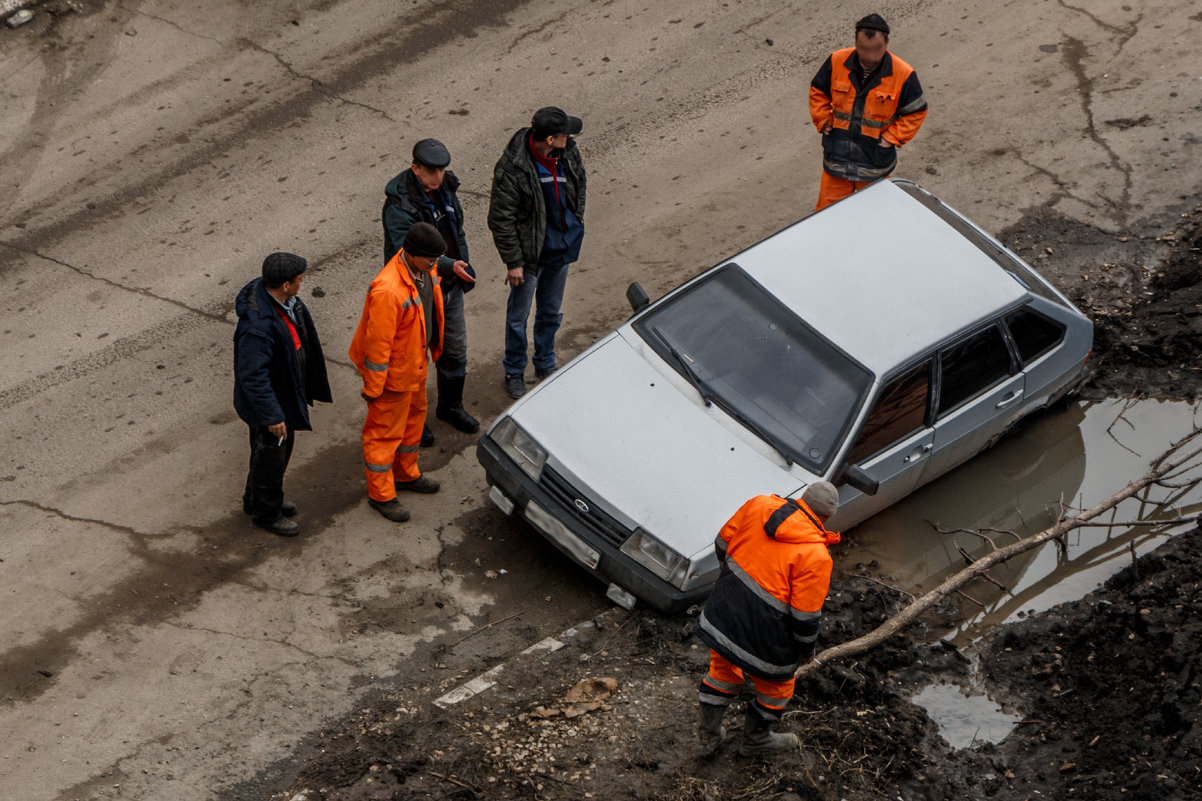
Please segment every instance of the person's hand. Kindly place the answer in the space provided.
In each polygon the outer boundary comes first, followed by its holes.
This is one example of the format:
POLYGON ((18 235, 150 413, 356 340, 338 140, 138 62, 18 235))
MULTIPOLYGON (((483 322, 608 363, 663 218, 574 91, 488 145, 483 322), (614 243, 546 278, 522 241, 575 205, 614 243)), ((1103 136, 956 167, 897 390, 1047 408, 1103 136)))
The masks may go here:
POLYGON ((826 135, 832 130, 833 126, 832 122, 828 120, 824 125, 820 132, 822 135, 826 135))
POLYGON ((508 269, 505 279, 506 286, 516 287, 522 285, 524 282, 524 271, 522 267, 508 269))
POLYGON ((893 148, 894 146, 892 143, 882 138, 878 142, 878 146, 886 148, 893 148))
POLYGON ((377 398, 370 396, 368 396, 365 392, 361 390, 360 394, 364 401, 369 404, 373 402, 377 398))
POLYGON ((268 426, 268 431, 274 436, 284 438, 287 434, 286 422, 280 422, 268 426))
POLYGON ((459 279, 468 283, 475 283, 476 279, 468 271, 468 263, 462 260, 457 260, 453 266, 453 272, 459 279))

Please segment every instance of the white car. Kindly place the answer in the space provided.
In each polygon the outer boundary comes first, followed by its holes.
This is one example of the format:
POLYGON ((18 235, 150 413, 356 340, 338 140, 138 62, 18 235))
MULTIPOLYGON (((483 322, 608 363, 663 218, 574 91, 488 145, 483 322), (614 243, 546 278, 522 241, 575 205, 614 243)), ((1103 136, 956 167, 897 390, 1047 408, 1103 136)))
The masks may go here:
POLYGON ((912 182, 881 181, 763 240, 649 304, 637 283, 627 292, 636 314, 512 405, 480 439, 477 454, 487 473, 492 500, 507 514, 516 514, 609 587, 608 597, 629 608, 638 597, 665 611, 678 610, 706 596, 719 574, 713 543, 720 527, 746 500, 761 493, 798 498, 809 483, 825 478, 840 488, 840 510, 827 526, 846 530, 987 448, 1017 421, 1079 387, 1092 344, 1092 323, 1049 283, 1001 244, 912 182))

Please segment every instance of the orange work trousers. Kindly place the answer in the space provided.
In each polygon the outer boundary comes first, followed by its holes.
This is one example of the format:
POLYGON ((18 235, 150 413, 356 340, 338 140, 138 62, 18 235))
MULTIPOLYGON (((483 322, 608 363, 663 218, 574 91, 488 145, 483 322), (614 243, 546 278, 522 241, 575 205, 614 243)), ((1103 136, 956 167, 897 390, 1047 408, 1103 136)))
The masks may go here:
MULTIPOLYGON (((700 695, 700 702, 723 706, 727 705, 737 697, 744 683, 744 672, 711 648, 709 672, 702 680, 700 695)), ((780 681, 771 681, 752 676, 756 692, 756 705, 768 718, 779 719, 794 693, 795 678, 780 681)))
POLYGON ((386 502, 396 497, 395 481, 410 481, 418 479, 421 474, 417 464, 420 442, 427 411, 427 395, 424 387, 418 392, 395 392, 386 390, 376 399, 369 404, 362 434, 363 449, 369 497, 378 501, 386 502))
POLYGON ((814 210, 819 211, 837 201, 849 196, 855 192, 868 186, 874 182, 859 182, 833 176, 823 170, 821 177, 819 198, 814 210))

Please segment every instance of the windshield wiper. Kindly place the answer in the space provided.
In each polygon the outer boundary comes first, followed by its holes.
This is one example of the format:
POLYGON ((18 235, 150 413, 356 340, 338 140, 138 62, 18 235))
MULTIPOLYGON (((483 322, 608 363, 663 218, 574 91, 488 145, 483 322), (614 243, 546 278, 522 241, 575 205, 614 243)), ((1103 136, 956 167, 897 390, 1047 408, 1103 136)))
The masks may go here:
POLYGON ((763 428, 736 410, 729 404, 723 401, 697 374, 688 362, 667 339, 657 327, 648 325, 648 329, 668 351, 685 376, 699 393, 707 408, 716 401, 721 409, 772 447, 783 458, 787 465, 792 466, 796 459, 773 437, 763 428))
POLYGON ((788 452, 780 442, 759 425, 740 413, 721 399, 716 397, 719 406, 731 417, 754 433, 761 439, 767 443, 783 458, 787 465, 792 466, 796 461, 792 454, 788 452))
POLYGON ((706 407, 710 407, 715 396, 708 386, 697 374, 688 362, 667 339, 657 327, 649 325, 648 329, 660 342, 667 350, 686 378, 699 393, 706 407))

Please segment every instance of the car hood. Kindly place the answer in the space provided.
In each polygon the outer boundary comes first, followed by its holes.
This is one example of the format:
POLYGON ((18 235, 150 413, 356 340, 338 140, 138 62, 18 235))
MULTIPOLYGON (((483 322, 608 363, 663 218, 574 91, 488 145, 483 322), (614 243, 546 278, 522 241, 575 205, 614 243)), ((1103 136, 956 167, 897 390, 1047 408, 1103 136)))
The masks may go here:
POLYGON ((760 494, 792 495, 805 483, 747 442, 750 435, 716 406, 705 407, 696 392, 632 332, 632 343, 617 333, 602 341, 533 391, 510 411, 516 422, 548 450, 548 464, 571 481, 585 502, 599 505, 616 518, 632 527, 639 526, 679 553, 690 557, 712 544, 720 528, 746 500, 760 494))

